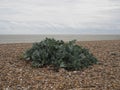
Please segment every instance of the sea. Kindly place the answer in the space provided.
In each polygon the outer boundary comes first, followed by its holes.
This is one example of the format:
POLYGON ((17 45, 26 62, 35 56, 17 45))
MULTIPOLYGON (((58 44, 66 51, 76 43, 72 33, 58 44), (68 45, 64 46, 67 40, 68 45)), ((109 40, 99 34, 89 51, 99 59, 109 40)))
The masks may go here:
POLYGON ((15 43, 30 43, 39 42, 45 39, 46 38, 53 38, 57 40, 70 41, 70 40, 85 41, 94 41, 109 40, 120 40, 120 35, 82 35, 76 34, 78 35, 72 34, 67 34, 69 35, 65 34, 59 34, 51 35, 43 34, 45 35, 41 34, 42 35, 38 34, 40 35, 0 35, 0 44, 15 43))

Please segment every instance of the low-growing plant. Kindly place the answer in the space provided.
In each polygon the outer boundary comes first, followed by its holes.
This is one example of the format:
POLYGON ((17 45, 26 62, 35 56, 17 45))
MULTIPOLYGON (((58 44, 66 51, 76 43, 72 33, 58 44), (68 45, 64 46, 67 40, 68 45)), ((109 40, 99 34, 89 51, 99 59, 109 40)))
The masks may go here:
POLYGON ((32 48, 28 49, 24 54, 24 58, 27 60, 31 60, 32 62, 32 66, 37 67, 42 67, 47 65, 51 65, 55 67, 54 68, 58 70, 60 68, 65 68, 67 70, 79 70, 89 66, 92 65, 97 62, 97 59, 90 53, 89 53, 88 49, 86 49, 81 46, 75 44, 75 40, 71 41, 70 41, 66 43, 65 42, 61 40, 58 40, 47 38, 46 39, 38 43, 33 43, 33 44, 32 48))

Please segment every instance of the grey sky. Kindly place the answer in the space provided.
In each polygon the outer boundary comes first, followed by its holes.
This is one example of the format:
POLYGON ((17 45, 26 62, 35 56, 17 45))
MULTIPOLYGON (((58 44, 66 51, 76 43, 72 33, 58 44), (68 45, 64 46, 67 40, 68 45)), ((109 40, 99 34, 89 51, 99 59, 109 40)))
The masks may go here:
POLYGON ((0 0, 0 34, 120 34, 120 0, 0 0))

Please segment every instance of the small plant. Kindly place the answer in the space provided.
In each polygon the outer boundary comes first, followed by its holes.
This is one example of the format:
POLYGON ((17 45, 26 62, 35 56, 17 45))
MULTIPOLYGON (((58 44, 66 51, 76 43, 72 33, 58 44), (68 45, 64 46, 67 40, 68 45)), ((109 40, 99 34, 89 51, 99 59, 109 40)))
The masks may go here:
POLYGON ((21 60, 25 59, 24 58, 24 54, 21 54, 17 57, 21 60))
POLYGON ((24 54, 24 58, 27 60, 31 60, 32 62, 32 66, 37 67, 42 67, 48 65, 52 65, 57 71, 60 68, 65 68, 67 70, 79 70, 89 66, 97 62, 97 59, 90 53, 89 53, 88 49, 86 49, 82 47, 75 44, 75 40, 71 41, 70 41, 67 43, 63 42, 62 40, 58 40, 46 38, 46 39, 38 43, 34 43, 32 47, 33 48, 28 49, 24 54))

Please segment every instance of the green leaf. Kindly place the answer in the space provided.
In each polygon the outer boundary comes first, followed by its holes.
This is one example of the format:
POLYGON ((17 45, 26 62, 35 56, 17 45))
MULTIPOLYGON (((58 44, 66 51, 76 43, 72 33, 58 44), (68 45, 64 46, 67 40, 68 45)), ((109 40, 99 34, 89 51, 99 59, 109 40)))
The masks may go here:
POLYGON ((28 49, 24 54, 24 58, 27 60, 32 60, 32 66, 37 67, 41 67, 47 65, 51 65, 55 67, 57 69, 61 68, 61 67, 66 69, 69 70, 79 70, 89 66, 97 63, 97 59, 90 53, 88 49, 84 48, 81 46, 75 44, 76 40, 69 41, 68 43, 63 42, 65 41, 60 40, 56 40, 53 38, 46 38, 46 39, 38 43, 33 43, 32 48, 28 49))

